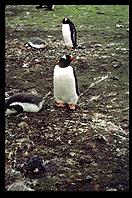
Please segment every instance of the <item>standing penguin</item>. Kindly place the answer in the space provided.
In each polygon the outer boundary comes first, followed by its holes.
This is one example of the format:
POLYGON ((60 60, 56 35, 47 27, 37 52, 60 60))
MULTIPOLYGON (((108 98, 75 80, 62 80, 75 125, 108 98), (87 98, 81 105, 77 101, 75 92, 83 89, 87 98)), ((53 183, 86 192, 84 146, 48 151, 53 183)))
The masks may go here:
POLYGON ((36 112, 40 111, 41 107, 42 108, 44 101, 42 97, 40 96, 35 95, 33 94, 25 93, 22 93, 12 96, 9 98, 5 100, 5 114, 7 115, 15 113, 30 112, 36 112))
POLYGON ((62 33, 65 44, 67 48, 71 48, 73 49, 78 48, 83 49, 82 47, 77 45, 77 32, 75 26, 70 20, 71 19, 65 18, 62 20, 62 33))
POLYGON ((77 41, 76 43, 77 35, 77 34, 75 26, 68 18, 64 18, 62 21, 62 33, 63 37, 66 47, 73 48, 73 49, 77 47, 77 41))
POLYGON ((77 80, 76 76, 75 71, 70 65, 71 62, 74 58, 70 55, 65 55, 59 60, 59 64, 55 66, 54 71, 54 75, 53 79, 54 83, 54 95, 56 103, 56 106, 60 107, 64 107, 65 104, 68 104, 69 108, 73 110, 75 110, 77 101, 78 101, 79 95, 77 80))

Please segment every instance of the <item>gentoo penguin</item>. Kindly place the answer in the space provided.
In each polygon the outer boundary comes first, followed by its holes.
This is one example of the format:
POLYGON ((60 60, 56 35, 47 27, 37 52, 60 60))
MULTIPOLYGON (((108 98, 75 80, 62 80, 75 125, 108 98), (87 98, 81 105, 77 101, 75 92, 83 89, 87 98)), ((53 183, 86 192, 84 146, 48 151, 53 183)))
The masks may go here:
POLYGON ((61 58, 60 59, 58 65, 55 66, 54 71, 53 81, 54 91, 54 97, 56 102, 56 106, 60 107, 64 107, 65 104, 68 104, 69 108, 73 110, 76 108, 76 104, 78 100, 79 96, 79 94, 77 80, 76 76, 75 71, 72 66, 70 66, 71 61, 75 59, 70 55, 65 55, 61 58))
POLYGON ((75 26, 70 20, 71 19, 65 18, 62 20, 62 33, 65 44, 67 48, 69 48, 73 49, 78 48, 83 49, 82 47, 77 45, 77 32, 75 26))
POLYGON ((38 96, 34 94, 25 93, 22 93, 12 96, 5 100, 5 115, 9 115, 14 113, 31 112, 36 112, 40 111, 43 105, 44 101, 42 97, 40 96, 38 96))
POLYGON ((39 4, 41 5, 36 6, 36 9, 45 8, 46 10, 53 11, 54 9, 54 5, 45 5, 39 4))
POLYGON ((46 10, 53 11, 54 9, 54 5, 46 5, 46 10))
POLYGON ((38 37, 35 37, 31 39, 32 40, 28 42, 28 45, 34 48, 38 49, 45 48, 47 45, 45 41, 38 37))

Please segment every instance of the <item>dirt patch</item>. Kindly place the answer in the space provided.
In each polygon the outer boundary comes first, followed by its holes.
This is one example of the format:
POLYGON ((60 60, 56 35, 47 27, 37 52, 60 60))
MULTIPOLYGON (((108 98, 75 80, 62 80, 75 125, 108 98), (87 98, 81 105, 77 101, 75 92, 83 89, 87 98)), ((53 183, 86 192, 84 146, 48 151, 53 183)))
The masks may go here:
MULTIPOLYGON (((26 113, 14 116, 6 117, 6 137, 5 141, 6 163, 6 175, 5 173, 6 188, 15 181, 24 179, 27 184, 32 188, 39 191, 106 191, 112 189, 118 191, 129 191, 129 174, 128 145, 129 141, 128 136, 129 131, 128 104, 128 50, 120 44, 119 46, 113 45, 106 47, 107 43, 99 45, 99 41, 95 42, 83 40, 85 48, 84 50, 69 51, 64 48, 63 40, 59 40, 61 36, 57 36, 59 31, 39 31, 25 26, 23 30, 17 30, 6 26, 6 44, 5 48, 6 58, 6 85, 5 89, 7 97, 22 92, 30 92, 35 91, 39 94, 44 96, 50 91, 52 92, 46 99, 42 110, 38 113, 26 113), (72 53, 77 59, 71 65, 76 69, 80 92, 85 94, 79 99, 76 111, 69 111, 67 107, 63 108, 58 108, 54 106, 53 91, 53 70, 59 58, 66 53, 72 53), (20 171, 21 164, 25 162, 27 158, 36 155, 42 156, 52 168, 46 170, 46 177, 34 180, 24 176, 23 172, 20 171), (33 49, 25 45, 25 41, 38 34, 47 41, 48 45, 46 49, 39 50, 33 49), (88 89, 91 83, 98 81, 101 77, 108 75, 107 79, 88 89), (23 66, 26 62, 26 67, 23 66)), ((117 39, 117 43, 122 42, 122 33, 114 34, 114 39, 117 39)), ((14 14, 22 9, 11 7, 10 11, 14 14)), ((87 38, 87 33, 82 35, 87 38)), ((107 31, 103 36, 107 36, 107 31)), ((110 38, 113 39, 113 34, 110 38)))

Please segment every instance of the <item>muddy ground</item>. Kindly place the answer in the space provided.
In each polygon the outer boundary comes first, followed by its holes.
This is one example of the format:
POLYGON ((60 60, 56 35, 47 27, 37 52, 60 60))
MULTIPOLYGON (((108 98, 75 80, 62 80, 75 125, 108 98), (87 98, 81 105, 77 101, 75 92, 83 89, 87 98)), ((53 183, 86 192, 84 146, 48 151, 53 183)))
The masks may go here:
MULTIPOLYGON (((128 24, 123 24, 125 28, 118 28, 113 35, 108 31, 97 31, 87 29, 84 31, 79 30, 79 42, 86 49, 71 51, 65 49, 61 33, 59 27, 53 30, 43 29, 35 29, 32 25, 26 26, 18 26, 20 24, 12 26, 6 25, 5 33, 6 79, 5 96, 8 97, 17 93, 26 92, 35 93, 44 96, 51 91, 51 94, 46 97, 44 105, 41 111, 37 113, 25 113, 18 115, 13 115, 6 117, 5 142, 5 151, 6 155, 5 168, 5 184, 6 190, 12 184, 17 181, 24 181, 27 186, 37 191, 129 191, 129 120, 128 113, 129 109, 128 70, 129 55, 128 44, 128 24), (66 53, 74 55, 77 59, 70 64, 76 69, 79 88, 80 92, 84 93, 79 100, 75 111, 71 111, 67 107, 61 108, 55 108, 53 94, 53 69, 60 57, 66 53), (35 155, 42 156, 46 162, 48 167, 44 176, 37 178, 30 178, 24 175, 20 168, 26 160, 35 155), (46 48, 38 50, 25 45, 27 41, 36 35, 46 40, 47 44, 46 48), (94 86, 88 89, 89 85, 108 75, 107 79, 94 85, 94 86)), ((15 17, 24 11, 22 6, 6 6, 6 20, 10 20, 11 17, 15 17)), ((24 9, 30 11, 25 5, 24 9)))

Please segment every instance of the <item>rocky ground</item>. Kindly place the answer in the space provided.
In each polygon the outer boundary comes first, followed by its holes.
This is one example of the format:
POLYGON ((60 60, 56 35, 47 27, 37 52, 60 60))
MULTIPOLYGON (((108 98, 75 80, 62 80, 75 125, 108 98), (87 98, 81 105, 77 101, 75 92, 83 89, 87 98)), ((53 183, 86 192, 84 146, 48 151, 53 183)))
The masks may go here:
MULTIPOLYGON (((45 98, 45 102, 42 110, 37 113, 25 113, 18 115, 12 115, 5 118, 6 122, 5 131, 5 152, 6 156, 5 165, 5 188, 10 190, 10 186, 16 182, 22 182, 30 189, 37 191, 129 191, 129 95, 128 66, 129 62, 128 29, 128 23, 121 21, 115 21, 115 33, 111 33, 109 28, 105 31, 100 30, 96 31, 89 26, 82 32, 79 28, 79 44, 85 46, 83 50, 80 49, 72 51, 65 49, 61 33, 59 28, 56 24, 55 30, 44 29, 44 30, 35 29, 30 23, 29 26, 17 24, 13 25, 6 24, 5 36, 6 76, 6 82, 5 93, 6 97, 23 92, 36 93, 43 96, 50 92, 50 94, 45 98), (74 55, 77 59, 70 64, 75 68, 77 74, 79 89, 82 94, 78 102, 78 105, 75 111, 70 111, 67 107, 61 108, 55 108, 53 94, 53 69, 60 57, 66 53, 74 55), (43 157, 46 163, 46 173, 36 178, 30 178, 24 174, 21 167, 27 159, 36 155, 43 157), (34 49, 26 45, 26 42, 36 35, 44 39, 47 44, 45 49, 34 49), (102 77, 109 76, 105 80, 98 82, 102 77), (90 88, 91 83, 96 83, 90 88)), ((29 6, 6 6, 6 21, 10 21, 13 17, 17 17, 25 9, 30 14, 29 6)), ((101 15, 98 11, 96 14, 101 15)), ((34 12, 41 12, 35 10, 34 12)))

